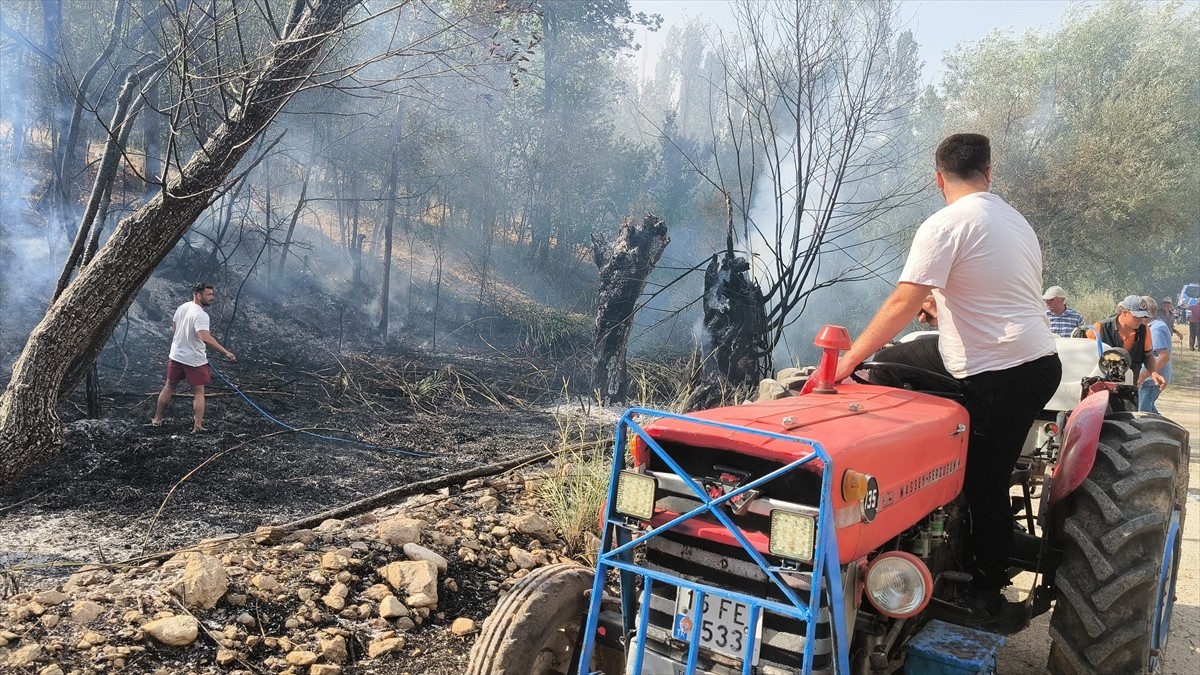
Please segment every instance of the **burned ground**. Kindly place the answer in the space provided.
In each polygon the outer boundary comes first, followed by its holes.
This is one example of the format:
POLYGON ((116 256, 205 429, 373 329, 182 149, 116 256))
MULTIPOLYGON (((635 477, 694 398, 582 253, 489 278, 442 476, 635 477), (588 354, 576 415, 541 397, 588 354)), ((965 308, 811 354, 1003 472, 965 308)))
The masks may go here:
MULTIPOLYGON (((0 493, 0 568, 8 568, 9 591, 58 585, 82 563, 112 563, 189 545, 206 538, 287 522, 403 485, 533 453, 557 442, 561 428, 546 406, 560 399, 579 359, 542 356, 528 349, 528 332, 491 329, 483 341, 465 330, 430 351, 430 336, 400 337, 387 341, 348 338, 366 333, 366 319, 343 309, 335 300, 312 292, 272 313, 269 299, 245 295, 232 332, 220 332, 229 304, 212 308, 214 335, 239 356, 235 364, 213 357, 214 382, 208 389, 207 433, 191 434, 191 397, 182 386, 161 428, 148 426, 168 352, 170 314, 178 303, 178 281, 153 279, 99 360, 104 417, 87 420, 81 387, 59 410, 69 430, 67 446, 54 460, 30 471, 0 493), (270 418, 308 432, 291 431, 270 418), (247 402, 223 378, 240 388, 247 402)), ((460 672, 470 640, 453 638, 435 618, 409 634, 405 657, 370 661, 362 672, 460 672)), ((483 619, 493 604, 505 572, 453 562, 449 575, 458 580, 460 592, 445 594, 438 616, 483 619)), ((159 665, 174 671, 182 654, 162 647, 151 649, 125 672, 153 672, 159 665)), ((438 506, 446 518, 470 517, 477 496, 468 494, 438 506)), ((4 372, 15 357, 13 338, 20 321, 7 324, 4 372)), ((211 660, 211 644, 186 656, 211 660)), ((273 610, 265 605, 257 610, 268 618, 273 610)), ((24 320, 32 326, 35 307, 24 320)))

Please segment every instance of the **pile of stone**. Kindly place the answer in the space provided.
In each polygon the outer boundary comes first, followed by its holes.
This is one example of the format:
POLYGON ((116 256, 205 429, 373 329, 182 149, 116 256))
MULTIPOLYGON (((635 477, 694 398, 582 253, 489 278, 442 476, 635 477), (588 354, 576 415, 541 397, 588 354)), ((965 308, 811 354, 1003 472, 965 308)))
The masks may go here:
POLYGON ((0 671, 66 675, 100 672, 179 672, 248 673, 265 671, 289 674, 336 675, 348 667, 374 659, 411 659, 419 650, 406 648, 411 637, 439 633, 462 644, 461 653, 501 591, 539 566, 567 560, 552 522, 530 510, 527 494, 523 513, 501 512, 500 490, 515 484, 467 485, 478 492, 455 501, 443 495, 424 496, 399 506, 344 520, 328 520, 312 530, 285 531, 264 526, 251 536, 229 536, 206 540, 188 551, 126 567, 86 566, 56 587, 19 592, 0 602, 0 671), (448 615, 438 607, 458 592, 464 574, 491 596, 489 605, 472 607, 476 617, 448 615))

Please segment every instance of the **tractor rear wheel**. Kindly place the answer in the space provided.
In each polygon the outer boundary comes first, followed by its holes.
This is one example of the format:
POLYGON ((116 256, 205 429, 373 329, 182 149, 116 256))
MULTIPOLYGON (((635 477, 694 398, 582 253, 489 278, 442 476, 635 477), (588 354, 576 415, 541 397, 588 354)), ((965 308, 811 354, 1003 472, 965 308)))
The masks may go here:
MULTIPOLYGON (((501 598, 495 609, 484 622, 480 634, 471 651, 466 675, 565 675, 578 658, 579 634, 585 621, 588 604, 587 592, 592 588, 594 570, 576 564, 556 564, 536 569, 518 581, 506 595, 501 598)), ((622 675, 624 666, 621 653, 596 645, 592 666, 606 675, 622 675)))
POLYGON ((1062 560, 1056 574, 1057 598, 1050 626, 1052 643, 1047 670, 1056 675, 1147 673, 1156 671, 1168 632, 1181 547, 1183 510, 1186 501, 1188 441, 1186 429, 1156 415, 1118 413, 1104 420, 1096 460, 1086 480, 1065 505, 1068 510, 1064 524, 1062 560))

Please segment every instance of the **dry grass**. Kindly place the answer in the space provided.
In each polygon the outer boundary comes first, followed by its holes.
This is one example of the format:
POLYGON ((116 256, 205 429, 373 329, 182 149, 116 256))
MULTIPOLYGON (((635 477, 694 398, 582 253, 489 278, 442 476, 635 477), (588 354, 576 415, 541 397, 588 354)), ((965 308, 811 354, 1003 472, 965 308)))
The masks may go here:
POLYGON ((558 418, 558 436, 553 447, 547 443, 547 448, 557 453, 553 462, 537 476, 541 481, 537 494, 549 517, 561 530, 570 554, 586 557, 588 553, 588 535, 597 536, 599 532, 599 511, 608 491, 612 460, 611 452, 612 440, 606 429, 599 429, 583 416, 572 412, 558 418))

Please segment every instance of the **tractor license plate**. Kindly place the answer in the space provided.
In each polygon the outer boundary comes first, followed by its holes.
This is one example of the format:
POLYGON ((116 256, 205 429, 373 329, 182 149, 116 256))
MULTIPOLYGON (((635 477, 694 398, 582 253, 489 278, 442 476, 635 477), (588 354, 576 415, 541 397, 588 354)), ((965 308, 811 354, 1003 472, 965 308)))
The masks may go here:
MULTIPOLYGON (((760 627, 755 632, 756 637, 754 649, 747 649, 747 636, 749 632, 750 609, 748 605, 718 596, 705 595, 700 630, 700 646, 738 659, 750 658, 753 663, 757 663, 758 643, 761 636, 761 612, 759 618, 760 627)), ((695 595, 690 589, 678 588, 675 617, 673 625, 673 638, 686 642, 690 641, 695 620, 693 608, 695 595)))

